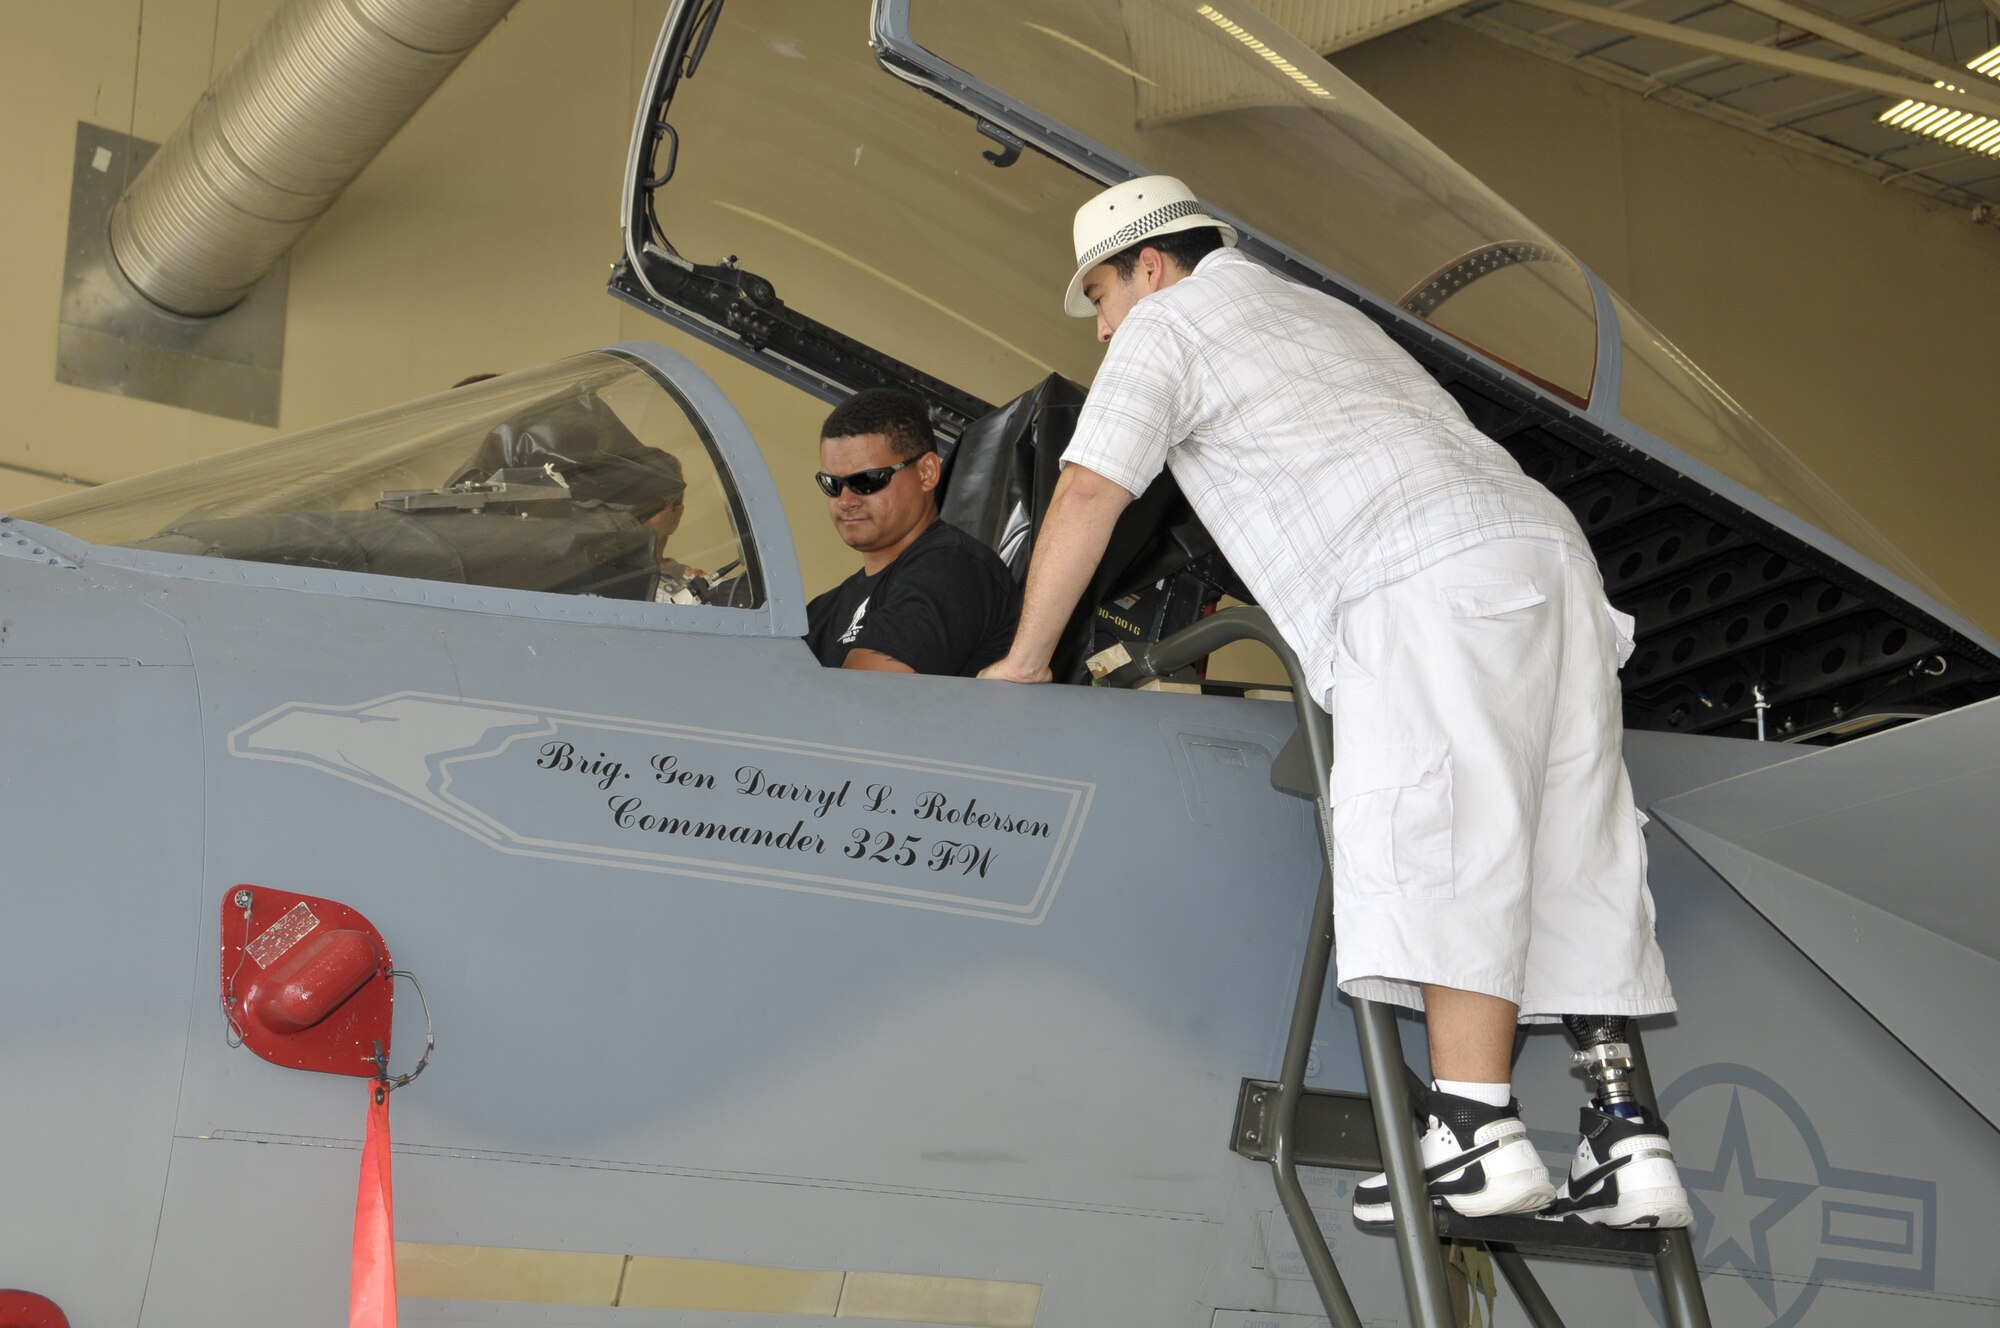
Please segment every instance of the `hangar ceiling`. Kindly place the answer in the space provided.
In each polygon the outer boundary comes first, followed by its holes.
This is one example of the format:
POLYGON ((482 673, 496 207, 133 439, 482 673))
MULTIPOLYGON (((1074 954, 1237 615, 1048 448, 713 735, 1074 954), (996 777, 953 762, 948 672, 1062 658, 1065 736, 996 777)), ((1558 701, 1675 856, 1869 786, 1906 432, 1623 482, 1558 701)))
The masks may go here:
POLYGON ((1982 115, 2000 127, 2000 79, 1967 69, 1968 64, 2000 45, 2000 0, 1829 0, 1810 6, 1787 0, 1479 0, 1460 5, 1409 0, 1372 0, 1360 6, 1315 3, 1311 0, 1261 0, 1260 7, 1328 54, 1424 18, 1442 15, 1524 51, 1854 169, 1889 184, 1974 210, 1980 220, 2000 219, 2000 132, 1980 150, 1969 148, 1970 130, 1955 144, 1883 124, 1882 116, 1906 98, 1931 97, 1976 131, 1982 115))

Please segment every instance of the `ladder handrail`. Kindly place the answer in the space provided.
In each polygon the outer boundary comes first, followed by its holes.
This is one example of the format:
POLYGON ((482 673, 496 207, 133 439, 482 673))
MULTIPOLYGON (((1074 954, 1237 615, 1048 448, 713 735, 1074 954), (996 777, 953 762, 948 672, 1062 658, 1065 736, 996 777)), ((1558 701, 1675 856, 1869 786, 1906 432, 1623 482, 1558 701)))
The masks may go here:
MULTIPOLYGON (((1667 1323, 1672 1328, 1712 1328, 1694 1257, 1691 1229, 1670 1229, 1661 1231, 1661 1249, 1654 1261, 1654 1271, 1667 1323)), ((1629 1080, 1636 1100, 1656 1120, 1663 1120, 1640 1030, 1636 1022, 1627 1030, 1633 1065, 1629 1080)))
MULTIPOLYGON (((1260 607, 1221 610, 1164 639, 1137 647, 1132 662, 1104 677, 1102 685, 1125 687, 1181 669, 1226 644, 1253 639, 1276 653, 1290 680, 1299 729, 1314 773, 1315 809, 1324 861, 1283 1060, 1275 1109, 1271 1161, 1280 1202, 1334 1328, 1359 1328, 1359 1320, 1297 1176, 1293 1132, 1331 956, 1333 934, 1331 806, 1329 779, 1334 750, 1330 715, 1311 697, 1301 662, 1260 607)), ((1399 1266, 1414 1325, 1424 1328, 1451 1328, 1451 1306, 1440 1243, 1433 1228, 1405 1078, 1407 1072, 1392 1011, 1378 1002, 1354 1001, 1368 1091, 1391 1193, 1399 1266)))
POLYGON ((1313 698, 1304 681, 1304 667, 1278 632, 1266 611, 1256 606, 1242 606, 1214 612, 1162 640, 1128 645, 1132 660, 1102 678, 1100 686, 1125 688, 1178 671, 1227 644, 1249 639, 1269 647, 1283 664, 1292 687, 1294 708, 1318 778, 1322 802, 1328 797, 1327 776, 1332 760, 1331 719, 1313 698))

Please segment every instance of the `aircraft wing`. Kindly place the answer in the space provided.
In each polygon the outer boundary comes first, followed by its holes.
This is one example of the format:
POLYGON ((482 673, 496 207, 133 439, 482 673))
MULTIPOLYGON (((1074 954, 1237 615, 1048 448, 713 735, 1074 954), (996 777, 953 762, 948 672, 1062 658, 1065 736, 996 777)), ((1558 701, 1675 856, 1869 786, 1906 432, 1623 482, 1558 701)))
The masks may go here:
POLYGON ((2000 1123, 2000 1029, 1990 1016, 2000 999, 2000 904, 1993 887, 1992 863, 2000 858, 2000 702, 1990 701, 1711 784, 1657 803, 1655 813, 1821 969, 1989 1121, 2000 1123))

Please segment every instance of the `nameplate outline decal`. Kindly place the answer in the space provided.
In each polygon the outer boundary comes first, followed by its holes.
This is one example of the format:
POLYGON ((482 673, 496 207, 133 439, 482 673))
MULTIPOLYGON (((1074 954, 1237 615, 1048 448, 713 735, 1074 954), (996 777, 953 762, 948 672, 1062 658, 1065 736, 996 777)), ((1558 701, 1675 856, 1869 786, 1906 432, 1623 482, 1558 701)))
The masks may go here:
POLYGON ((506 854, 803 892, 1031 925, 1045 920, 1074 854, 1097 786, 1090 782, 953 761, 844 747, 793 738, 405 690, 345 706, 293 700, 231 730, 226 749, 238 758, 304 766, 394 798, 506 854))

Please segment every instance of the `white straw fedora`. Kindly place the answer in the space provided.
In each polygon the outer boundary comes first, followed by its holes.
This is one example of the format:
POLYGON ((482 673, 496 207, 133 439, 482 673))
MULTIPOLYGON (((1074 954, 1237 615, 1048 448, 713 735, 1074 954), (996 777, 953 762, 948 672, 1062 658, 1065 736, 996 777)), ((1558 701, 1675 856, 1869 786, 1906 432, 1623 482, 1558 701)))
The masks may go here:
POLYGON ((1064 298, 1065 312, 1074 317, 1090 317, 1095 311, 1080 289, 1086 274, 1109 257, 1144 239, 1206 226, 1218 228, 1225 245, 1234 247, 1239 239, 1234 228, 1210 215, 1181 180, 1171 176, 1159 175, 1136 178, 1103 191, 1079 208, 1074 218, 1073 237, 1078 267, 1064 298))

